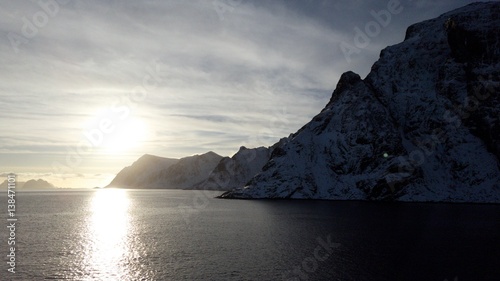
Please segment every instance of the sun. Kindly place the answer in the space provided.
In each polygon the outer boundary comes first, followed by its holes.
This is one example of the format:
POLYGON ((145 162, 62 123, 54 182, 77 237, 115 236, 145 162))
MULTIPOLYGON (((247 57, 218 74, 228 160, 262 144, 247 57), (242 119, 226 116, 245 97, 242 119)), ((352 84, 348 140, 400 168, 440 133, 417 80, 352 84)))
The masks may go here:
POLYGON ((132 150, 141 146, 146 139, 147 141, 148 129, 147 123, 137 118, 131 117, 116 123, 114 130, 110 133, 104 136, 104 139, 102 147, 104 153, 112 154, 123 153, 132 150))
POLYGON ((149 133, 148 123, 137 115, 133 115, 128 111, 118 111, 112 108, 105 108, 96 111, 88 120, 84 125, 83 135, 90 146, 100 153, 107 154, 121 154, 128 153, 135 149, 139 148, 150 138, 149 133))

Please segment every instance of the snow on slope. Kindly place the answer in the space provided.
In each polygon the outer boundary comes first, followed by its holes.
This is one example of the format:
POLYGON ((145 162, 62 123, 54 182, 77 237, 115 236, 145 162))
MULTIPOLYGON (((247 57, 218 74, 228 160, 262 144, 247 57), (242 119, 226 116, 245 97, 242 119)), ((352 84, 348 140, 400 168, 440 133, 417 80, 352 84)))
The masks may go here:
POLYGON ((213 152, 209 152, 201 155, 196 155, 179 159, 173 159, 165 158, 149 155, 145 155, 139 159, 132 165, 123 169, 107 187, 137 188, 164 188, 183 189, 188 188, 207 179, 210 173, 220 161, 223 157, 213 152))
POLYGON ((261 147, 250 149, 242 146, 236 154, 231 157, 224 157, 210 174, 208 179, 199 184, 192 187, 192 189, 215 190, 230 190, 234 188, 243 186, 254 176, 259 172, 269 159, 271 154, 272 148, 261 147))
POLYGON ((427 21, 409 26, 404 42, 382 50, 380 58, 372 67, 370 74, 363 81, 356 73, 348 72, 343 74, 327 106, 311 121, 276 148, 262 172, 254 177, 247 186, 223 194, 221 198, 291 198, 470 202, 500 202, 500 108, 499 103, 500 75, 499 50, 500 2, 472 4, 427 21))

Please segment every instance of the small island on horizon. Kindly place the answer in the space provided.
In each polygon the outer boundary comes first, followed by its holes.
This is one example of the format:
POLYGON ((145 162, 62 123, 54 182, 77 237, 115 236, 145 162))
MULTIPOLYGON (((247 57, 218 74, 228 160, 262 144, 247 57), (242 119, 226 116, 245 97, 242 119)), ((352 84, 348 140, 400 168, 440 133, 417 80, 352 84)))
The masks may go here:
MULTIPOLYGON (((25 182, 21 181, 15 183, 15 185, 16 189, 25 190, 33 190, 52 189, 59 189, 61 188, 55 186, 47 181, 42 179, 32 179, 25 182)), ((0 189, 7 189, 8 185, 8 180, 6 180, 0 184, 0 189)))

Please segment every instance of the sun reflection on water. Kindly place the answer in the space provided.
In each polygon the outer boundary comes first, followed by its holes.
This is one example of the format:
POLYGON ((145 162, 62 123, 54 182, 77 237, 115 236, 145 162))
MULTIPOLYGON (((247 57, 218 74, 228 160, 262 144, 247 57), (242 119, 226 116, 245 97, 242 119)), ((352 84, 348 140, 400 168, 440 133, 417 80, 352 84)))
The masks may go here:
POLYGON ((114 189, 106 189, 96 191, 92 199, 90 206, 90 214, 87 227, 88 227, 89 242, 86 251, 86 261, 88 272, 88 277, 93 278, 104 278, 107 280, 123 280, 128 276, 127 261, 129 257, 130 247, 129 239, 130 233, 130 219, 129 210, 130 200, 126 190, 114 189))

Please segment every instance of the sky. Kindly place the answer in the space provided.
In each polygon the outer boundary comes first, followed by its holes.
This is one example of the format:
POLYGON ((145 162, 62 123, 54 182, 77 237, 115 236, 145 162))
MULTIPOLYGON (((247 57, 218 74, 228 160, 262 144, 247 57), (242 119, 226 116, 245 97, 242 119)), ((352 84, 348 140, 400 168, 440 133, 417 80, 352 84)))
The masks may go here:
POLYGON ((306 0, 276 0, 270 1, 228 0, 188 1, 160 0, 137 1, 127 0, 28 0, 14 1, 0 0, 0 182, 11 171, 23 180, 42 178, 60 187, 90 187, 107 185, 116 173, 146 153, 166 157, 176 158, 213 151, 223 156, 231 156, 242 146, 250 147, 269 146, 299 129, 326 105, 342 73, 351 70, 365 77, 384 47, 401 42, 409 25, 431 18, 473 2, 457 0, 438 1, 418 0, 342 0, 334 1, 306 0))

